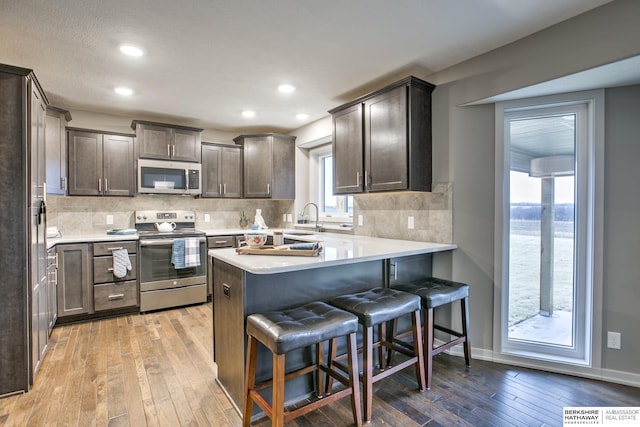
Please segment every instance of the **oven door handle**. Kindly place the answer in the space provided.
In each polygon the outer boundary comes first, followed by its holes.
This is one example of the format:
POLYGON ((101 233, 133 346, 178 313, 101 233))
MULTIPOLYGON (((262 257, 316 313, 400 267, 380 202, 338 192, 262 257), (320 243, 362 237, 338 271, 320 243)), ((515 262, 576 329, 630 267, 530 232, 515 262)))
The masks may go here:
MULTIPOLYGON (((164 246, 172 244, 175 239, 142 239, 144 240, 139 240, 140 246, 164 246)), ((201 244, 202 243, 206 242, 206 237, 199 237, 198 240, 201 244)))

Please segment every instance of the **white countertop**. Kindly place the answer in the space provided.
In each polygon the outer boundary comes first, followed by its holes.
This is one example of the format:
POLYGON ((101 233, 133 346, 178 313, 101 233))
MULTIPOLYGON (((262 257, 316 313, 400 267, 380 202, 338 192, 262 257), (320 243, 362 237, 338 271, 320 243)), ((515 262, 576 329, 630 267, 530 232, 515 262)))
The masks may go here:
POLYGON ((238 255, 234 248, 208 250, 209 255, 215 258, 254 274, 270 274, 333 266, 344 264, 381 260, 391 258, 452 250, 456 249, 457 245, 378 238, 327 233, 318 233, 312 235, 302 236, 298 235, 284 236, 307 241, 320 241, 324 244, 322 253, 317 257, 301 256, 248 255, 238 255))
POLYGON ((107 241, 119 241, 138 240, 138 234, 116 235, 108 235, 105 233, 103 234, 79 235, 65 236, 54 238, 47 238, 47 247, 50 248, 56 245, 60 244, 89 243, 107 241))

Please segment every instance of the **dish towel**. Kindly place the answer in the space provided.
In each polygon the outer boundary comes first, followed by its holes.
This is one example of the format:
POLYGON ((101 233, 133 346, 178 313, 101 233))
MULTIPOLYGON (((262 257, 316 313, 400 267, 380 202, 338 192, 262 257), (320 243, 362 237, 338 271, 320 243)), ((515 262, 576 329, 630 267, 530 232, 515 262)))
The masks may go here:
POLYGON ((173 241, 171 261, 175 269, 187 268, 200 266, 200 243, 199 238, 185 238, 183 239, 174 239, 173 241))
POLYGON ((112 251, 113 261, 113 275, 117 278, 122 278, 126 277, 128 271, 132 271, 132 266, 129 257, 127 249, 117 249, 112 251))
POLYGON ((199 238, 184 238, 184 263, 185 267, 196 267, 200 266, 200 242, 199 238))
POLYGON ((173 239, 172 249, 171 262, 174 266, 175 269, 180 269, 185 268, 185 239, 173 239))

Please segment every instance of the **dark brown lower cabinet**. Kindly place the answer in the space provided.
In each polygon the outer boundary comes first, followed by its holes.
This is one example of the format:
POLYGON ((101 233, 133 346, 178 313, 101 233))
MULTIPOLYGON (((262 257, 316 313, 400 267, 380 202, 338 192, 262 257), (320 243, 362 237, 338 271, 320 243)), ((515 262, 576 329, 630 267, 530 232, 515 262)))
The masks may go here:
POLYGON ((58 293, 57 297, 58 305, 58 318, 62 319, 68 316, 93 313, 93 283, 92 260, 91 245, 87 243, 83 244, 66 244, 57 246, 58 264, 58 285, 57 289, 58 293))

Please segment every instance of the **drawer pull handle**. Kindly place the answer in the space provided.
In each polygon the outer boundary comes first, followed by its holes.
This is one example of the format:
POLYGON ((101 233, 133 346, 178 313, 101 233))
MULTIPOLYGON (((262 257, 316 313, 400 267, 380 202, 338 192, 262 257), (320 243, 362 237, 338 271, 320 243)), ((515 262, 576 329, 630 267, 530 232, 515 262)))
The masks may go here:
POLYGON ((124 298, 124 294, 113 294, 108 296, 108 300, 112 301, 115 300, 119 300, 124 298))
POLYGON ((113 272, 114 270, 114 268, 107 268, 108 273, 109 272, 113 272))
POLYGON ((225 244, 228 242, 225 240, 218 240, 214 242, 217 244, 225 244))
POLYGON ((112 251, 119 250, 123 249, 123 247, 114 247, 112 248, 107 248, 108 251, 112 251))

